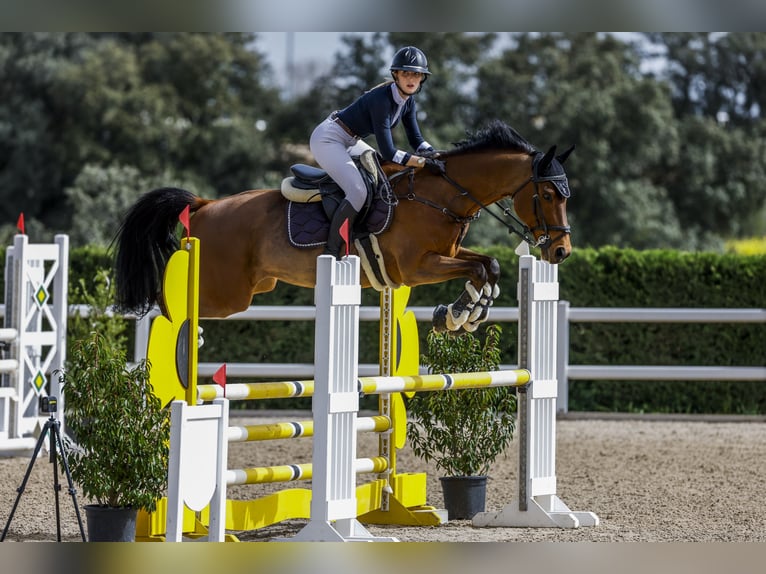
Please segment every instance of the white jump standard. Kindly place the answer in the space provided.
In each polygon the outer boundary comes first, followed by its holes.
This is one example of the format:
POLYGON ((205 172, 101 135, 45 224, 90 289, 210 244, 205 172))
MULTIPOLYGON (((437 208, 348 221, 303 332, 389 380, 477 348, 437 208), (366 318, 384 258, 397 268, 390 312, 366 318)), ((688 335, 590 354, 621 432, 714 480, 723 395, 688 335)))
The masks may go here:
POLYGON ((386 457, 357 458, 357 433, 364 430, 382 431, 391 426, 391 418, 382 415, 376 420, 358 418, 359 394, 384 394, 408 391, 427 392, 451 392, 463 388, 515 386, 519 393, 519 498, 499 511, 480 513, 473 518, 473 526, 550 527, 572 528, 598 524, 598 516, 589 512, 573 512, 557 497, 555 468, 556 374, 556 305, 558 298, 557 268, 527 255, 521 257, 518 291, 520 304, 519 359, 521 369, 479 373, 406 376, 358 377, 358 325, 361 294, 358 257, 352 256, 337 262, 332 256, 319 256, 316 290, 315 380, 226 385, 226 399, 219 385, 200 385, 196 389, 197 406, 189 406, 185 400, 172 402, 171 459, 168 490, 167 541, 182 539, 183 504, 196 511, 210 502, 209 541, 224 540, 226 519, 225 493, 227 485, 261 483, 267 474, 271 483, 312 478, 309 522, 297 535, 284 541, 398 541, 392 537, 374 537, 357 518, 356 474, 363 472, 387 473, 386 457), (236 470, 225 469, 228 440, 262 440, 310 435, 314 437, 312 463, 236 470), (283 424, 276 429, 228 426, 228 400, 287 397, 312 396, 313 421, 283 424), (196 472, 203 462, 216 468, 196 472))
POLYGON ((473 525, 479 527, 547 527, 576 528, 580 526, 597 526, 600 518, 591 512, 572 512, 557 495, 555 463, 556 437, 557 365, 556 341, 557 333, 556 307, 559 297, 558 268, 527 254, 520 257, 518 290, 519 310, 519 366, 530 370, 533 382, 529 386, 518 389, 519 468, 518 497, 499 511, 479 513, 473 517, 473 525))
POLYGON ((356 418, 359 407, 359 392, 357 388, 359 307, 361 302, 360 264, 359 257, 351 256, 337 262, 333 256, 324 255, 317 258, 317 279, 315 291, 316 318, 315 327, 315 390, 312 402, 314 429, 312 492, 310 522, 290 541, 397 541, 396 537, 375 537, 357 520, 356 473, 355 469, 357 446, 356 418), (346 452, 351 456, 336 456, 346 452))
POLYGON ((34 451, 40 430, 45 426, 48 414, 39 412, 39 399, 49 394, 58 398, 57 420, 63 424, 64 398, 60 392, 58 377, 51 375, 64 367, 66 355, 67 299, 68 281, 68 235, 56 235, 53 244, 30 244, 26 235, 16 234, 13 245, 6 249, 4 308, 4 324, 0 331, 0 344, 3 350, 3 357, 0 362, 0 455, 18 455, 34 451))

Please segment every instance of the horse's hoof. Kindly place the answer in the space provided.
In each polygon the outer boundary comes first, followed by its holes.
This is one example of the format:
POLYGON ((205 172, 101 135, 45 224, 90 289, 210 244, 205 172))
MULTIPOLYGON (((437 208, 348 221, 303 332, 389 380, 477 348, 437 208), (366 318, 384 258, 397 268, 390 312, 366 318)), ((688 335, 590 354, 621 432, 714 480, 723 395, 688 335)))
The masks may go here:
POLYGON ((457 309, 456 304, 452 304, 447 307, 446 326, 448 330, 453 331, 458 330, 467 320, 473 307, 465 307, 461 310, 457 309))
MULTIPOLYGON (((484 306, 486 307, 482 307, 482 311, 480 315, 473 321, 470 322, 475 323, 479 324, 488 320, 490 310, 489 306, 484 306)), ((491 307, 491 303, 490 301, 490 305, 491 307)))
POLYGON ((475 303, 479 300, 481 295, 477 289, 473 285, 469 280, 465 284, 465 291, 470 297, 471 301, 475 303))
POLYGON ((445 305, 440 304, 434 309, 432 319, 432 326, 434 331, 438 333, 448 331, 447 326, 447 316, 448 310, 445 305))
POLYGON ((487 311, 487 307, 482 305, 477 305, 471 313, 467 319, 467 323, 473 323, 480 322, 480 318, 483 316, 486 317, 487 311))
POLYGON ((470 323, 472 322, 467 322, 461 326, 466 332, 471 333, 477 330, 480 324, 480 322, 470 323))

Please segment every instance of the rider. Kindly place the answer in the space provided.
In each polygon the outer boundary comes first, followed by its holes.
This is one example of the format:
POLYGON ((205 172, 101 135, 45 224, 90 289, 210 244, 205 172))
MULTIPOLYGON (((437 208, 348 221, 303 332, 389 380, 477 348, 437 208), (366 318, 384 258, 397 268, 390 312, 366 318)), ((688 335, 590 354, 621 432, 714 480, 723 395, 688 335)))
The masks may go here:
POLYGON ((419 92, 430 74, 425 54, 416 47, 408 46, 397 51, 392 60, 390 71, 393 80, 389 80, 364 93, 346 108, 334 112, 315 128, 310 139, 310 148, 318 164, 329 174, 345 193, 346 197, 336 211, 331 222, 329 236, 324 253, 340 258, 344 241, 339 232, 343 222, 348 219, 349 234, 366 198, 366 185, 352 158, 371 148, 362 139, 373 133, 382 158, 405 166, 418 168, 426 166, 433 170, 443 170, 443 163, 433 159, 436 150, 422 137, 418 126, 416 104, 413 95, 419 92), (397 149, 394 144, 391 131, 401 119, 409 142, 416 151, 416 155, 397 149))

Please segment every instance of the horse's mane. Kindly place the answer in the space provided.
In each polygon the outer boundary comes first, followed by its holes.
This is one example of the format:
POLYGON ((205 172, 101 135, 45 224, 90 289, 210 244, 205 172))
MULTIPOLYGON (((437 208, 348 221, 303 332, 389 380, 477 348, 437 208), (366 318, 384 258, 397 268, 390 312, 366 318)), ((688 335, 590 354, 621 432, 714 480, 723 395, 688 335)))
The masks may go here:
POLYGON ((505 149, 516 150, 532 154, 538 151, 514 129, 499 120, 493 120, 484 128, 471 132, 467 132, 467 138, 453 144, 455 148, 441 154, 447 156, 489 149, 505 149))

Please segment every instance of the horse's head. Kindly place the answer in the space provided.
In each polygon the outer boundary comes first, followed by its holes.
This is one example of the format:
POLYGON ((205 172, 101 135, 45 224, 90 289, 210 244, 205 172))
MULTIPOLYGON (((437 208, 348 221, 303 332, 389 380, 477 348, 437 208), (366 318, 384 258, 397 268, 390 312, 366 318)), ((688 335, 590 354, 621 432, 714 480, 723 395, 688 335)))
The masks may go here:
POLYGON ((515 213, 528 229, 525 238, 530 244, 541 249, 542 258, 551 263, 557 264, 563 262, 571 253, 570 228, 567 221, 566 203, 570 193, 566 174, 562 165, 574 148, 573 146, 560 155, 556 155, 556 146, 552 146, 546 153, 538 152, 532 154, 532 174, 529 180, 512 194, 515 213))
POLYGON ((567 222, 566 201, 570 194, 566 175, 563 165, 573 148, 557 156, 555 145, 545 153, 540 152, 515 130, 499 120, 493 120, 487 127, 472 134, 466 139, 455 144, 455 149, 441 154, 448 167, 448 175, 442 175, 464 197, 468 214, 474 214, 481 208, 504 224, 511 233, 517 234, 533 246, 541 248, 543 260, 553 263, 561 263, 571 254, 570 229, 567 222), (487 207, 508 197, 513 200, 513 210, 504 207, 502 216, 495 213, 487 207), (453 163, 462 155, 466 159, 460 164, 453 163), (519 157, 525 158, 522 162, 518 162, 519 157), (509 158, 512 162, 509 173, 509 158))

